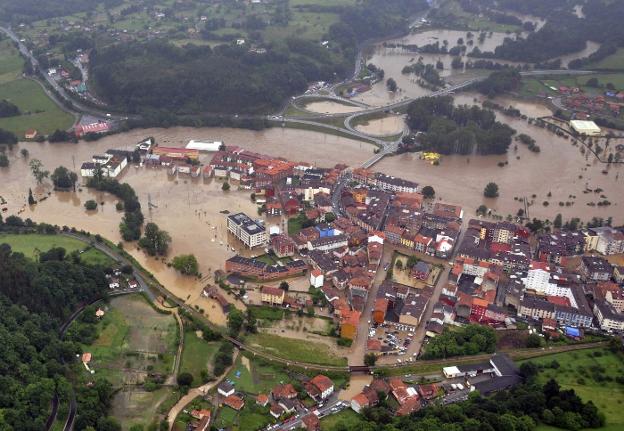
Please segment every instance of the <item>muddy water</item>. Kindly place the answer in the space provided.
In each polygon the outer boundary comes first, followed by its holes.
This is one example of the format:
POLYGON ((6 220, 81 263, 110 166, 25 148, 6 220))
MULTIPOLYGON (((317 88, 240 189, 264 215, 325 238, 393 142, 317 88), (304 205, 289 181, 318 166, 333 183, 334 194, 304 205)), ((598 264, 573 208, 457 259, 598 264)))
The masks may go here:
POLYGON ((569 63, 573 60, 580 58, 587 57, 596 52, 600 48, 600 44, 596 42, 591 41, 587 41, 585 49, 575 53, 569 54, 559 57, 561 61, 561 67, 566 68, 568 67, 569 63))
POLYGON ((358 130, 372 135, 381 136, 395 135, 399 133, 404 129, 405 121, 405 116, 401 115, 397 115, 393 116, 389 116, 382 118, 370 120, 367 123, 358 125, 354 128, 358 130))
POLYGON ((346 388, 341 390, 338 395, 338 399, 349 401, 363 390, 364 387, 372 382, 373 378, 371 375, 365 374, 351 374, 349 382, 349 386, 346 388))
POLYGON ((362 108, 355 106, 350 106, 340 103, 328 101, 319 101, 317 102, 313 102, 304 106, 306 110, 318 113, 334 114, 339 113, 347 113, 356 112, 362 110, 362 108))
MULTIPOLYGON (((624 166, 611 166, 607 175, 600 173, 606 167, 597 161, 593 155, 584 155, 570 142, 518 119, 510 119, 499 114, 499 119, 506 122, 520 133, 526 133, 534 138, 541 149, 540 153, 533 153, 519 143, 515 152, 513 143, 507 155, 495 156, 444 156, 439 166, 434 166, 412 154, 405 154, 385 159, 375 166, 376 170, 433 186, 437 197, 445 201, 462 205, 468 217, 473 217, 478 206, 482 204, 494 209, 500 215, 516 214, 521 205, 513 197, 527 197, 530 201, 536 193, 535 204, 529 207, 529 216, 553 219, 558 212, 566 219, 579 216, 584 222, 595 216, 605 218, 612 216, 617 223, 624 223, 624 166), (592 189, 601 188, 612 205, 608 207, 589 207, 587 203, 602 200, 595 193, 583 194, 586 186, 592 189), (500 189, 500 197, 496 199, 485 199, 482 194, 483 188, 490 181, 496 182, 500 189), (571 207, 560 207, 559 202, 575 202, 571 207), (498 166, 498 162, 509 163, 503 167, 498 166), (546 200, 550 201, 548 207, 541 204, 546 200), (552 198, 547 196, 550 191, 552 198), (568 196, 575 195, 575 199, 568 196)), ((537 116, 544 113, 545 107, 514 102, 508 99, 498 100, 501 105, 507 106, 511 103, 530 116, 537 116)), ((476 95, 461 95, 456 97, 456 103, 472 103, 476 95)))
MULTIPOLYGON (((117 244, 120 239, 118 225, 123 214, 115 209, 116 198, 106 193, 95 192, 85 188, 75 193, 51 192, 49 181, 40 186, 36 185, 28 168, 28 161, 19 156, 20 148, 28 148, 30 159, 39 158, 49 171, 60 165, 79 171, 80 163, 90 159, 92 154, 102 153, 109 148, 130 148, 137 142, 147 136, 154 136, 160 145, 182 146, 190 139, 209 139, 222 140, 229 145, 236 145, 260 152, 313 163, 323 166, 332 166, 336 163, 360 164, 370 156, 368 145, 342 138, 294 129, 271 129, 260 132, 234 129, 209 129, 173 128, 138 130, 108 137, 96 142, 75 144, 54 144, 20 143, 10 156, 11 164, 9 168, 0 170, 0 194, 8 201, 7 210, 3 215, 15 214, 41 222, 71 226, 104 236, 117 244), (32 188, 39 204, 31 208, 26 205, 28 188, 32 188), (96 211, 86 212, 83 206, 89 198, 101 203, 96 211)), ((169 257, 185 253, 194 253, 200 264, 200 271, 206 276, 216 269, 223 268, 224 260, 234 254, 232 247, 239 248, 240 244, 226 232, 224 210, 245 212, 252 216, 257 216, 257 206, 250 201, 248 191, 236 191, 234 187, 228 194, 223 192, 219 181, 212 180, 206 183, 202 180, 185 177, 173 179, 168 177, 165 170, 129 166, 120 180, 129 183, 137 192, 147 221, 153 221, 173 237, 169 257), (156 207, 148 211, 149 198, 156 207)), ((148 257, 131 243, 125 248, 162 283, 177 296, 203 308, 218 323, 223 323, 225 318, 213 301, 200 297, 201 290, 205 284, 194 278, 180 276, 163 261, 148 257)))
MULTIPOLYGON (((367 62, 382 68, 385 72, 385 79, 392 77, 397 81, 398 91, 394 93, 387 92, 385 80, 374 84, 370 90, 355 97, 354 99, 371 105, 378 106, 394 103, 407 98, 421 97, 430 94, 431 90, 424 88, 417 83, 418 79, 415 75, 404 75, 400 72, 407 65, 411 64, 421 58, 425 64, 436 64, 437 60, 443 63, 444 69, 439 72, 446 82, 451 84, 460 83, 477 76, 482 76, 490 72, 481 70, 454 70, 450 67, 454 56, 446 54, 421 54, 407 51, 399 47, 393 48, 386 46, 392 44, 414 44, 420 47, 429 44, 448 42, 448 49, 456 46, 459 38, 463 38, 465 44, 468 40, 466 31, 439 29, 410 34, 404 37, 388 41, 387 45, 379 44, 371 47, 367 62)), ((473 32, 473 45, 466 48, 468 53, 477 46, 481 51, 492 51, 498 46, 502 44, 505 38, 517 38, 515 33, 510 34, 499 32, 488 33, 483 43, 478 40, 479 32, 473 32)), ((561 57, 562 67, 566 67, 571 60, 588 56, 599 48, 599 44, 592 42, 588 42, 584 50, 561 57)), ((514 64, 521 64, 502 60, 494 60, 499 63, 514 64)), ((521 37, 526 37, 529 33, 521 33, 521 37)), ((463 61, 468 61, 472 58, 465 57, 463 61)), ((544 25, 542 19, 539 24, 544 25)))

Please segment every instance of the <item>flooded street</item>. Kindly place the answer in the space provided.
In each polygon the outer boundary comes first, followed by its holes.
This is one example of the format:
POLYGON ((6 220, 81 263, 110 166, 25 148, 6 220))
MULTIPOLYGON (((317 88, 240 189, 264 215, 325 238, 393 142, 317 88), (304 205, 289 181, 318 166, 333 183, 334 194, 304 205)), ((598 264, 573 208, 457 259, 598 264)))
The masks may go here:
POLYGON ((350 377, 349 383, 347 388, 341 390, 338 395, 338 399, 349 401, 363 390, 364 387, 372 382, 373 376, 366 374, 351 374, 350 377))
MULTIPOLYGON (((107 137, 95 142, 83 142, 76 144, 20 143, 10 155, 11 166, 0 170, 0 194, 8 203, 8 210, 2 217, 13 214, 39 222, 68 226, 102 235, 115 243, 121 241, 118 226, 123 214, 115 209, 116 198, 111 195, 86 189, 76 192, 52 192, 49 180, 42 186, 37 186, 29 170, 28 161, 20 156, 20 149, 27 148, 30 154, 29 159, 39 158, 47 170, 53 171, 60 164, 78 172, 82 162, 110 148, 132 148, 137 141, 153 135, 160 145, 183 146, 191 139, 207 139, 222 140, 228 145, 235 145, 274 156, 309 162, 325 167, 340 163, 360 164, 373 153, 369 145, 343 138, 300 130, 275 128, 259 132, 238 129, 190 128, 136 130, 107 137), (96 211, 88 212, 82 207, 89 198, 101 203, 96 211), (46 198, 31 208, 26 205, 29 187, 37 199, 46 198)), ((221 190, 221 182, 214 180, 204 183, 203 179, 192 179, 187 177, 169 178, 165 169, 140 168, 130 165, 119 180, 130 184, 135 190, 141 202, 146 221, 153 221, 173 237, 168 259, 176 255, 192 253, 197 257, 204 277, 223 266, 226 259, 234 254, 231 248, 239 246, 234 239, 227 235, 223 210, 242 211, 257 217, 257 207, 249 198, 249 191, 230 190, 227 194, 221 190), (148 211, 148 199, 157 207, 148 211)), ((133 244, 126 244, 126 250, 130 253, 165 286, 177 296, 205 310, 216 323, 225 323, 225 317, 213 301, 200 296, 201 290, 211 279, 202 283, 196 278, 182 276, 166 265, 166 260, 148 257, 133 244)), ((204 155, 202 161, 210 160, 210 155, 204 155)))

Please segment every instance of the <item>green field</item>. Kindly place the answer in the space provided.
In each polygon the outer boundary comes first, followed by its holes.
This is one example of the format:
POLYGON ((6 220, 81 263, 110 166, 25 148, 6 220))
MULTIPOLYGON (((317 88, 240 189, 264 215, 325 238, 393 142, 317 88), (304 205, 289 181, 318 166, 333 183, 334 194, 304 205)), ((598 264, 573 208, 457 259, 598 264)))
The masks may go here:
MULTIPOLYGON (((177 349, 177 325, 172 315, 157 313, 142 295, 127 295, 111 299, 110 306, 106 307, 106 314, 98 326, 99 336, 92 345, 82 345, 82 351, 92 353, 92 359, 89 365, 95 376, 107 378, 115 387, 120 389, 114 397, 111 414, 121 422, 125 429, 136 423, 149 424, 158 415, 160 405, 169 399, 171 388, 162 388, 151 392, 144 390, 142 383, 150 372, 166 376, 171 373, 175 354, 177 349)), ((91 378, 82 365, 77 368, 79 377, 85 379, 91 378)))
POLYGON ((620 48, 612 55, 607 57, 600 61, 591 64, 586 67, 592 70, 596 69, 613 70, 624 70, 624 48, 620 48))
MULTIPOLYGON (((551 378, 555 378, 563 388, 572 389, 585 401, 591 400, 605 416, 607 423, 601 430, 614 431, 624 429, 624 386, 614 381, 599 381, 594 378, 594 370, 601 366, 605 375, 613 379, 620 376, 624 376, 624 364, 621 357, 605 349, 594 349, 557 354, 530 360, 534 363, 545 365, 550 364, 555 359, 560 365, 559 369, 546 368, 541 371, 538 377, 538 381, 543 383, 551 378), (599 356, 594 355, 598 352, 599 356)), ((556 430, 556 428, 544 426, 539 426, 538 431, 547 431, 556 430)))
POLYGON ((19 107, 22 115, 0 119, 0 128, 12 131, 22 138, 26 130, 33 128, 46 135, 56 129, 68 129, 73 123, 73 116, 60 109, 45 93, 39 83, 21 77, 23 62, 17 51, 8 40, 0 42, 0 99, 6 99, 19 107))
POLYGON ((280 368, 259 361, 255 361, 247 357, 239 356, 226 378, 234 383, 236 390, 255 395, 262 393, 267 393, 276 385, 290 380, 287 374, 280 368))
POLYGON ((81 260, 87 264, 107 266, 113 265, 114 261, 108 256, 84 242, 76 239, 60 235, 32 234, 0 234, 0 243, 6 243, 10 245, 13 251, 19 252, 30 258, 35 259, 38 257, 39 253, 47 251, 54 247, 61 247, 65 249, 68 254, 74 251, 87 250, 79 255, 81 260))
POLYGON ((304 362, 327 365, 342 366, 347 366, 347 358, 335 356, 326 345, 313 342, 286 338, 270 334, 259 333, 246 337, 246 342, 251 345, 273 355, 294 361, 304 362))
POLYGON ((361 427, 363 423, 362 417, 349 408, 321 419, 321 429, 324 431, 332 431, 335 429, 346 430, 355 430, 361 427))
POLYGON ((215 355, 220 346, 220 342, 208 342, 201 338, 193 331, 186 331, 184 335, 184 345, 180 368, 180 372, 190 372, 193 376, 193 386, 198 386, 202 384, 201 371, 205 370, 210 373, 212 364, 215 355))

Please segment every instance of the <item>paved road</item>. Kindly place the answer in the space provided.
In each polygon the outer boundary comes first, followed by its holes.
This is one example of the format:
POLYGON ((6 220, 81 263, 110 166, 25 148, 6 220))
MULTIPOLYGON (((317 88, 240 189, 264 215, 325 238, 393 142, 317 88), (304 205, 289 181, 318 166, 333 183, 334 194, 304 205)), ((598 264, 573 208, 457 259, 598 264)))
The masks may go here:
MULTIPOLYGON (((33 56, 31 52, 20 40, 18 36, 14 33, 10 27, 4 27, 0 26, 0 31, 4 33, 17 44, 19 51, 25 58, 29 60, 34 69, 39 69, 45 80, 56 92, 64 101, 69 102, 73 105, 72 113, 79 114, 88 114, 100 119, 115 120, 123 120, 128 118, 128 116, 113 114, 108 117, 107 112, 85 105, 74 99, 68 95, 64 88, 43 70, 40 68, 38 60, 33 56)), ((64 109, 67 110, 69 109, 62 103, 44 86, 47 95, 51 98, 64 109)))
MULTIPOLYGON (((281 424, 277 427, 271 429, 271 431, 283 431, 299 429, 303 427, 302 419, 309 414, 311 410, 306 408, 295 414, 286 422, 281 424)), ((346 408, 342 401, 337 399, 337 395, 335 392, 330 399, 324 402, 323 407, 316 409, 318 412, 318 417, 321 418, 338 412, 346 408)))

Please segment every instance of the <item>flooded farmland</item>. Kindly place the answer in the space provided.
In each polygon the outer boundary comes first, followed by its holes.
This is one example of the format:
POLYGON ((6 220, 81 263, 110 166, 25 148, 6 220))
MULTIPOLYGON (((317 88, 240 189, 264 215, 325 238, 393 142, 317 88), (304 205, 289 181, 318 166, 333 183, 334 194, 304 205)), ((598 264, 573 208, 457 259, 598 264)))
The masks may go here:
MULTIPOLYGON (((525 133, 534 138, 541 149, 541 153, 533 153, 521 144, 513 144, 506 155, 483 156, 479 155, 466 156, 456 155, 443 157, 439 166, 434 166, 412 154, 406 154, 384 159, 374 168, 382 172, 395 175, 400 172, 401 176, 424 185, 429 184, 433 186, 439 199, 464 206, 468 218, 474 216, 477 206, 484 204, 501 215, 515 214, 523 206, 513 197, 526 198, 535 202, 528 210, 531 217, 552 219, 559 212, 564 218, 579 217, 584 221, 597 217, 607 218, 611 215, 618 224, 624 222, 624 213, 621 208, 624 204, 624 165, 612 165, 608 168, 588 152, 582 154, 578 146, 543 129, 529 124, 525 120, 511 118, 498 114, 498 118, 521 133, 525 133), (491 181, 497 182, 500 189, 500 197, 496 199, 485 199, 482 193, 484 186, 491 181), (605 207, 588 206, 587 203, 601 201, 600 195, 605 196, 613 205, 605 207), (586 188, 604 190, 600 193, 583 193, 586 188), (574 202, 569 206, 565 206, 565 202, 574 202), (606 176, 602 171, 607 170, 606 176)), ((513 105, 529 116, 537 117, 549 113, 546 107, 531 103, 514 101, 508 98, 494 99, 503 106, 513 105)), ((463 94, 455 97, 456 103, 472 104, 477 95, 463 94)))

